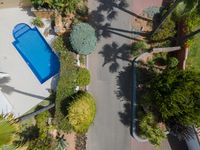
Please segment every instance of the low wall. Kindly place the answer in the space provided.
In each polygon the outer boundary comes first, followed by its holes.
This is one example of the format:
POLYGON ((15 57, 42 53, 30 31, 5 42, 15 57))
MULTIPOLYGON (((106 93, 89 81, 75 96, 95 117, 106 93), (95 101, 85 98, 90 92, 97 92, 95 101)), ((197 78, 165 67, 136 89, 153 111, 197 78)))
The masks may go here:
POLYGON ((153 48, 152 51, 154 53, 167 52, 172 52, 176 51, 181 50, 181 47, 179 46, 175 47, 171 47, 157 48, 153 48))
POLYGON ((147 142, 148 140, 149 139, 144 139, 137 135, 136 128, 138 127, 136 126, 138 119, 136 117, 137 107, 137 103, 136 92, 137 86, 136 88, 137 84, 136 69, 137 62, 135 59, 132 63, 132 68, 133 84, 132 82, 133 86, 132 92, 133 94, 132 93, 131 106, 131 114, 132 118, 131 119, 131 135, 139 142, 147 142))
POLYGON ((36 16, 40 18, 45 18, 49 19, 53 16, 55 11, 51 9, 37 9, 39 10, 32 8, 31 7, 31 12, 33 12, 35 16, 36 16))

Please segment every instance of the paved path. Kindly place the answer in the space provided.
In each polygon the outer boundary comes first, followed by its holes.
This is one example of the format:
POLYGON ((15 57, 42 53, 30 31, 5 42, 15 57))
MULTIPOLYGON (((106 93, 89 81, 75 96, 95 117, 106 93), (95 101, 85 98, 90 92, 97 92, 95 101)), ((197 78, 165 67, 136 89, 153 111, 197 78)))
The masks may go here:
POLYGON ((130 77, 130 67, 128 67, 130 63, 128 60, 129 46, 131 42, 131 27, 132 15, 127 12, 131 11, 132 5, 132 0, 127 0, 127 4, 121 1, 121 4, 119 1, 114 4, 111 0, 88 0, 90 11, 91 16, 90 21, 93 26, 97 29, 97 33, 99 40, 97 44, 97 47, 95 52, 89 56, 89 68, 91 72, 92 76, 92 81, 89 87, 89 91, 95 96, 97 105, 97 112, 96 117, 94 123, 91 127, 88 134, 87 150, 131 150, 131 139, 129 127, 129 121, 128 117, 130 105, 129 101, 131 96, 129 91, 130 91, 131 80, 130 77), (124 11, 129 10, 126 12, 124 11))

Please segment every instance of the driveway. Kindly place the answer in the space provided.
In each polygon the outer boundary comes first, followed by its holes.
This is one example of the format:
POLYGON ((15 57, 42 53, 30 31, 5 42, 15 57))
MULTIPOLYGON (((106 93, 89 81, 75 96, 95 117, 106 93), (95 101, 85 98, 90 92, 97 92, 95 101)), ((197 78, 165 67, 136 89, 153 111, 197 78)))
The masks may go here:
POLYGON ((132 0, 122 1, 118 1, 114 2, 110 0, 88 0, 88 4, 90 9, 90 22, 92 26, 96 28, 98 39, 96 50, 93 54, 89 55, 89 68, 91 72, 92 76, 91 83, 89 87, 89 91, 93 94, 96 99, 97 108, 97 112, 95 120, 88 133, 87 150, 131 150, 131 139, 129 125, 130 120, 128 115, 130 110, 130 102, 131 71, 129 57, 129 46, 131 42, 132 36, 131 26, 132 16, 131 12, 132 4, 132 0))

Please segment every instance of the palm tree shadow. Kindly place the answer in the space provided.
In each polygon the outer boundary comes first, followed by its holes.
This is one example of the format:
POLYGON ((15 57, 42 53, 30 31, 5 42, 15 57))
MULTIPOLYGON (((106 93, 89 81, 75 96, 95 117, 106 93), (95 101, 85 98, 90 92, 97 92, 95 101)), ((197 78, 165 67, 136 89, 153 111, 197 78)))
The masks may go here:
POLYGON ((6 83, 10 82, 11 78, 9 77, 4 77, 0 79, 0 86, 2 84, 6 84, 6 83))
POLYGON ((102 51, 101 51, 98 53, 104 57, 104 63, 101 65, 104 66, 108 64, 110 64, 109 69, 110 72, 112 73, 117 72, 120 66, 118 62, 118 60, 121 60, 131 62, 129 58, 130 58, 130 45, 126 44, 124 44, 120 46, 115 42, 112 42, 112 44, 105 44, 103 47, 102 51))
POLYGON ((115 92, 116 95, 119 100, 123 102, 124 111, 118 112, 119 117, 121 122, 123 125, 128 127, 130 126, 131 118, 131 102, 132 92, 131 94, 132 86, 132 68, 130 64, 129 66, 122 68, 124 69, 120 72, 119 73, 117 77, 117 85, 118 89, 115 92))

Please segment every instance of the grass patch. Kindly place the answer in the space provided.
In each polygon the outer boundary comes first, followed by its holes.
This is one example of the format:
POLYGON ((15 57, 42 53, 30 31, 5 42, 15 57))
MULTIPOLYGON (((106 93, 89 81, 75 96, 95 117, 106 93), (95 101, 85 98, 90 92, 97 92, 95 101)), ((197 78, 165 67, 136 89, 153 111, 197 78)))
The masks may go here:
POLYGON ((187 62, 187 68, 190 69, 200 70, 200 58, 199 60, 200 56, 200 35, 195 36, 192 40, 190 45, 191 45, 189 49, 188 57, 187 62))

